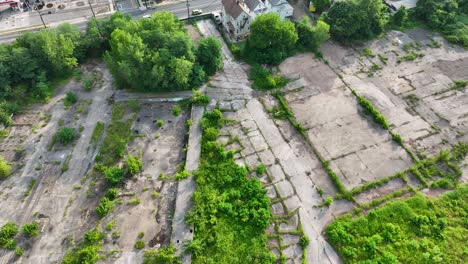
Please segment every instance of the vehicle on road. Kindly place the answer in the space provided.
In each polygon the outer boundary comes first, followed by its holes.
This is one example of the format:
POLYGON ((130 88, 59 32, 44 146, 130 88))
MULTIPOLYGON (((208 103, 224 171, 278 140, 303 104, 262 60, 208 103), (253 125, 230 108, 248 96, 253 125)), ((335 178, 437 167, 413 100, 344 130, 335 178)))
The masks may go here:
POLYGON ((146 14, 148 15, 143 15, 142 18, 150 18, 151 16, 151 14, 146 14))
POLYGON ((195 9, 193 10, 192 11, 192 15, 198 15, 202 14, 202 10, 200 9, 195 9))

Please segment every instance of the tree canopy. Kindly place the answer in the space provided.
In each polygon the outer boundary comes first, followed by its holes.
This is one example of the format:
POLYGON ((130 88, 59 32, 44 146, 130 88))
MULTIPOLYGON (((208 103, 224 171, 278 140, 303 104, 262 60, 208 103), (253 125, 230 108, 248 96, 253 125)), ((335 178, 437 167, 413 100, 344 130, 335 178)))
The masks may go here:
POLYGON ((288 20, 281 20, 278 14, 274 13, 260 14, 253 22, 251 25, 251 34, 247 42, 247 52, 252 59, 261 64, 277 64, 287 57, 298 40, 298 36, 293 23, 288 20))
POLYGON ((209 39, 201 41, 199 54, 204 56, 195 56, 197 51, 193 42, 187 33, 182 22, 174 15, 168 12, 157 12, 151 18, 134 21, 128 21, 123 25, 117 27, 110 36, 110 50, 106 53, 105 58, 119 86, 127 88, 150 91, 177 90, 193 88, 200 85, 200 76, 206 76, 203 68, 207 69, 210 75, 220 68, 220 46, 218 41, 209 39), (204 57, 208 51, 212 53, 210 57, 204 57))
POLYGON ((325 15, 324 13, 323 20, 329 24, 331 36, 335 39, 342 42, 349 42, 359 40, 366 40, 376 36, 382 33, 387 20, 385 12, 386 8, 382 1, 362 0, 344 0, 344 1, 336 1, 325 15))

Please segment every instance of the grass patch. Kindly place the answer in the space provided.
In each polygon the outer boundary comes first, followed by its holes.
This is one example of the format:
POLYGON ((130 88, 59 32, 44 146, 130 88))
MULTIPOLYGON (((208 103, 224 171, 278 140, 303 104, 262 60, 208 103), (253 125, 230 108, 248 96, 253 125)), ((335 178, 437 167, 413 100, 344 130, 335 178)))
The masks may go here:
POLYGON ((326 233, 329 241, 339 253, 345 263, 367 262, 372 263, 437 263, 442 261, 446 263, 462 263, 466 256, 468 230, 466 228, 466 202, 468 198, 468 185, 463 185, 456 190, 436 199, 429 199, 420 194, 407 199, 390 203, 381 208, 373 210, 367 214, 354 218, 350 215, 337 219, 327 228, 326 233))
POLYGON ((27 189, 25 193, 25 197, 29 196, 30 195, 32 190, 35 185, 37 180, 36 179, 32 179, 29 183, 27 189))
POLYGON ((253 81, 252 88, 259 90, 270 90, 284 87, 288 83, 288 79, 278 74, 274 75, 272 72, 257 64, 254 64, 250 70, 249 79, 253 81))
POLYGON ((387 129, 389 128, 389 125, 387 121, 377 108, 375 108, 371 102, 367 99, 361 96, 354 90, 352 90, 352 93, 357 97, 359 105, 364 109, 366 114, 371 115, 374 121, 375 122, 381 126, 382 128, 387 129))
POLYGON ((91 137, 90 141, 90 145, 94 146, 93 147, 93 148, 97 148, 96 147, 101 136, 104 130, 104 123, 98 121, 96 124, 91 137))

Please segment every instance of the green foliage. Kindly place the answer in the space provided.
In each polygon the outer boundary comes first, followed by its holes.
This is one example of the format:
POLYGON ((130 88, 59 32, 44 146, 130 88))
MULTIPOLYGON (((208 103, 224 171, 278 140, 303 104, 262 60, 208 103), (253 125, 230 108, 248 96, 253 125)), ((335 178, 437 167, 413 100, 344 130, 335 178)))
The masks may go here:
POLYGON ((331 0, 312 0, 313 6, 315 7, 317 11, 322 12, 326 10, 331 4, 331 0))
POLYGON ((304 234, 302 234, 299 241, 299 245, 304 249, 305 248, 309 245, 310 241, 310 239, 304 234))
POLYGON ((441 1, 437 0, 422 0, 417 3, 415 11, 417 16, 428 24, 431 28, 441 32, 445 36, 447 40, 468 48, 468 2, 463 0, 445 0, 441 1))
POLYGON ((323 19, 326 23, 330 25, 330 33, 333 38, 341 42, 350 42, 358 40, 365 40, 370 39, 382 33, 387 22, 385 12, 386 8, 383 1, 355 0, 347 0, 345 1, 338 1, 334 3, 327 13, 324 14, 323 19))
POLYGON ((172 114, 177 117, 178 116, 179 116, 182 110, 180 107, 180 106, 177 105, 173 107, 172 110, 172 114))
POLYGON ((118 189, 114 188, 109 188, 105 196, 106 197, 110 200, 115 200, 118 196, 118 189))
POLYGON ((245 50, 248 54, 248 56, 258 63, 263 64, 278 64, 283 60, 288 57, 291 51, 291 47, 294 47, 298 39, 298 36, 295 30, 293 23, 286 19, 282 21, 277 13, 267 13, 265 14, 261 14, 250 24, 251 34, 247 40, 247 44, 245 50))
POLYGON ((128 157, 126 160, 126 164, 129 171, 131 175, 134 175, 138 173, 142 170, 143 166, 143 162, 137 158, 132 155, 128 155, 128 157))
POLYGON ((116 166, 112 166, 107 168, 106 168, 103 173, 107 181, 112 185, 117 185, 121 183, 123 181, 125 173, 125 170, 116 166))
POLYGON ((270 202, 260 182, 254 178, 249 178, 247 169, 236 164, 233 159, 233 152, 227 152, 220 146, 216 145, 216 138, 206 137, 205 131, 209 129, 219 129, 223 123, 223 117, 220 111, 216 109, 212 112, 205 113, 201 121, 203 130, 201 162, 198 170, 192 173, 198 188, 193 195, 194 206, 187 216, 187 222, 195 226, 194 241, 187 249, 192 253, 192 263, 274 263, 274 258, 267 248, 267 238, 265 234, 265 229, 270 222, 270 202))
POLYGON ((96 212, 100 218, 104 218, 105 217, 111 212, 115 205, 114 202, 107 197, 103 197, 99 202, 98 206, 96 208, 96 212))
POLYGON ((16 247, 15 254, 18 258, 19 257, 23 255, 24 253, 24 249, 19 247, 17 249, 16 247))
POLYGON ((327 197, 325 200, 324 205, 328 206, 329 207, 333 202, 333 197, 327 197))
POLYGON ((54 142, 58 142, 64 145, 67 145, 73 141, 75 137, 75 131, 73 128, 67 127, 63 127, 59 129, 59 131, 55 134, 54 138, 54 142))
POLYGON ((399 134, 395 133, 391 133, 392 139, 397 143, 400 145, 403 145, 403 140, 401 136, 399 134))
POLYGON ((71 92, 67 92, 66 96, 64 100, 64 105, 65 107, 69 107, 77 102, 77 98, 75 93, 71 92))
POLYGON ((176 174, 176 180, 180 180, 185 179, 189 177, 190 177, 190 173, 188 171, 184 170, 176 174))
POLYGON ((372 51, 371 49, 367 48, 365 48, 361 53, 361 55, 369 58, 374 58, 376 56, 372 51))
POLYGON ((132 198, 134 199, 130 199, 127 203, 129 205, 136 205, 140 204, 140 199, 138 198, 132 198))
POLYGON ((323 21, 319 20, 315 26, 312 26, 310 19, 306 16, 304 16, 299 23, 296 24, 296 29, 299 38, 297 43, 306 49, 314 52, 318 52, 321 44, 330 38, 329 29, 330 31, 330 26, 323 21))
POLYGON ((12 170, 10 164, 6 161, 4 159, 1 155, 0 157, 0 180, 1 180, 5 179, 11 175, 12 170))
POLYGON ((171 246, 166 246, 168 247, 163 247, 158 250, 149 250, 145 251, 144 257, 143 260, 143 264, 182 264, 180 257, 176 256, 176 252, 177 250, 175 247, 171 246))
POLYGON ((0 248, 15 249, 16 247, 16 243, 14 239, 13 239, 18 233, 18 229, 16 224, 12 222, 6 222, 0 230, 0 248))
POLYGON ((221 42, 216 38, 212 36, 205 38, 201 39, 198 43, 198 47, 196 53, 197 60, 199 64, 203 67, 203 69, 207 76, 211 76, 215 73, 222 68, 222 61, 221 42))
POLYGON ((84 264, 82 263, 91 264, 96 264, 101 257, 98 253, 101 247, 104 236, 103 233, 97 230, 93 230, 86 232, 84 238, 84 242, 80 245, 67 252, 63 259, 62 264, 84 264))
POLYGON ((25 224, 22 226, 22 232, 28 237, 33 237, 39 235, 40 232, 39 227, 39 222, 35 222, 31 223, 25 224))
POLYGON ((404 27, 408 22, 408 10, 403 4, 393 15, 391 18, 391 24, 397 27, 404 27))
POLYGON ((156 12, 151 18, 134 21, 129 19, 121 22, 110 34, 110 49, 104 56, 110 70, 119 86, 133 89, 149 91, 160 91, 190 89, 200 84, 200 80, 205 78, 203 67, 208 66, 210 70, 217 68, 217 64, 211 65, 217 58, 219 45, 211 45, 217 43, 210 40, 204 41, 198 57, 194 55, 196 51, 192 40, 187 33, 183 22, 170 12, 156 12), (213 56, 209 58, 204 57, 211 51, 213 56))
POLYGON ((164 120, 160 119, 156 121, 156 126, 158 127, 162 127, 164 124, 164 120))
POLYGON ((99 140, 104 130, 104 123, 98 121, 95 126, 95 127, 91 136, 90 143, 90 144, 94 146, 94 148, 96 147, 99 140))
POLYGON ((260 175, 264 174, 266 170, 266 166, 264 164, 260 164, 256 169, 256 174, 260 176, 260 175))
POLYGON ((260 90, 269 90, 284 87, 288 82, 288 80, 279 74, 273 75, 270 71, 259 65, 255 63, 251 68, 249 76, 249 80, 253 80, 252 88, 260 90))
POLYGON ((29 183, 27 189, 25 193, 25 196, 29 196, 36 182, 36 179, 32 179, 29 183))
POLYGON ((112 231, 113 227, 114 229, 115 221, 113 221, 109 222, 105 227, 105 230, 108 231, 112 231))
POLYGON ((210 100, 208 96, 204 95, 199 91, 195 90, 192 90, 193 94, 191 98, 190 99, 190 104, 198 106, 204 106, 208 105, 208 104, 210 100))
POLYGON ((378 209, 372 210, 368 214, 354 218, 350 215, 336 219, 327 229, 326 232, 329 242, 335 247, 345 263, 436 263, 442 261, 449 263, 463 263, 466 256, 464 249, 467 245, 468 230, 464 227, 466 223, 466 202, 468 198, 468 185, 464 185, 452 192, 448 193, 437 199, 429 199, 420 194, 408 199, 390 203, 378 209))
POLYGON ((145 246, 145 242, 143 240, 139 240, 137 241, 136 241, 134 245, 135 249, 140 250, 144 248, 145 246))
POLYGON ((371 115, 372 116, 374 121, 382 127, 382 128, 387 129, 389 128, 389 125, 387 121, 377 108, 375 108, 371 102, 367 99, 359 95, 353 90, 353 94, 357 97, 359 105, 361 105, 367 114, 371 115))

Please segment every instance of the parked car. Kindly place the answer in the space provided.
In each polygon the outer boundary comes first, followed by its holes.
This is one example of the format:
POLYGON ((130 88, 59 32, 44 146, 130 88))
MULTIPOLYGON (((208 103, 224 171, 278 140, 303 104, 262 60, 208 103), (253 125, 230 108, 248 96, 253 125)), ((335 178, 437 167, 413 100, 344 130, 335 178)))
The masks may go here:
POLYGON ((145 15, 143 15, 142 18, 151 18, 151 15, 149 14, 145 15))
POLYGON ((193 10, 192 11, 192 15, 198 15, 202 14, 202 10, 200 9, 195 9, 193 10))
POLYGON ((215 13, 214 16, 214 18, 217 24, 220 25, 222 23, 220 15, 215 13))

